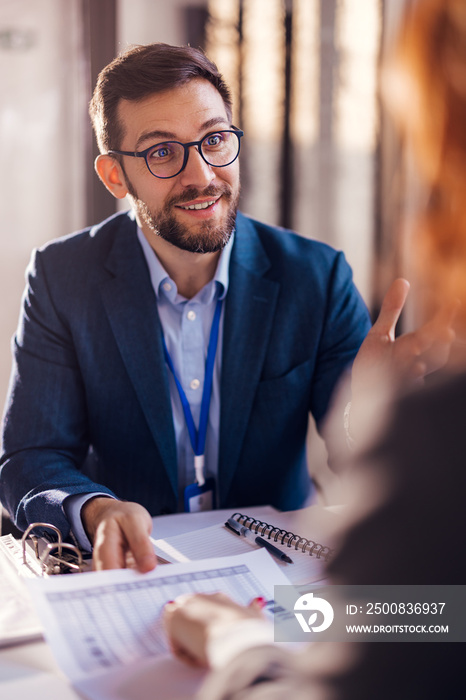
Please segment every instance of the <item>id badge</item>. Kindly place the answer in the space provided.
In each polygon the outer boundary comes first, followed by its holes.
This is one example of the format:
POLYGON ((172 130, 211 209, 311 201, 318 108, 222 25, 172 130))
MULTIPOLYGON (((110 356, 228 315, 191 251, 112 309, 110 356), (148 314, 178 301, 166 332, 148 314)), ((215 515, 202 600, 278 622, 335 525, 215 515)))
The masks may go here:
POLYGON ((186 487, 184 493, 184 508, 185 512, 198 512, 211 510, 215 509, 215 481, 213 477, 209 477, 201 487, 196 483, 191 484, 186 487))

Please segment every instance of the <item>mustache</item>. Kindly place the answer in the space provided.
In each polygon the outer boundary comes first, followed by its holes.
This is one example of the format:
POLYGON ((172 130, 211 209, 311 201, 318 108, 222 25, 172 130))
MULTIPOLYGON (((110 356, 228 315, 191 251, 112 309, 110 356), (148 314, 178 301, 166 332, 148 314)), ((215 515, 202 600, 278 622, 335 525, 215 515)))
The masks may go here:
POLYGON ((223 195, 227 198, 231 198, 232 194, 232 190, 226 183, 224 186, 220 187, 214 185, 210 185, 206 188, 202 190, 192 187, 187 189, 180 195, 175 195, 167 201, 166 205, 171 206, 182 205, 187 202, 200 198, 208 197, 217 198, 223 195))

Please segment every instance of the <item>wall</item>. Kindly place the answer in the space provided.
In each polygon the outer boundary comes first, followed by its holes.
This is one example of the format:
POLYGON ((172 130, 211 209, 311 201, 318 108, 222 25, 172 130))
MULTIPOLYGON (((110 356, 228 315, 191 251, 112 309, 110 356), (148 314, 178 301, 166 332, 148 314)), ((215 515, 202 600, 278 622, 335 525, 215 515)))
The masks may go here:
POLYGON ((171 44, 182 44, 186 42, 185 22, 183 12, 186 8, 204 7, 207 3, 202 0, 151 0, 118 0, 118 39, 119 49, 122 50, 130 44, 136 43, 145 44, 159 41, 171 44))
POLYGON ((83 226, 84 176, 82 158, 86 104, 83 100, 84 68, 81 57, 80 0, 3 0, 0 4, 0 73, 1 79, 0 128, 1 167, 0 172, 0 236, 2 253, 0 262, 0 404, 5 396, 10 369, 10 338, 15 330, 24 282, 24 271, 33 247, 83 226))

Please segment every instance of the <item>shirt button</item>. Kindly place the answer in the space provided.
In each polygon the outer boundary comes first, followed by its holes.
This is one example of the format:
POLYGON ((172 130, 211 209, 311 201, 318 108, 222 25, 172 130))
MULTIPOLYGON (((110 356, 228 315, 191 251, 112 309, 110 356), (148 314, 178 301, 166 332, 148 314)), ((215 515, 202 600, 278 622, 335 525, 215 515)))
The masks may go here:
POLYGON ((163 289, 168 292, 169 291, 173 288, 169 282, 165 282, 163 285, 163 289))
POLYGON ((198 389, 200 385, 200 383, 199 379, 193 379, 190 383, 190 388, 194 390, 198 389))
POLYGON ((196 315, 195 311, 191 310, 190 309, 187 313, 187 316, 188 320, 193 321, 196 319, 196 315))

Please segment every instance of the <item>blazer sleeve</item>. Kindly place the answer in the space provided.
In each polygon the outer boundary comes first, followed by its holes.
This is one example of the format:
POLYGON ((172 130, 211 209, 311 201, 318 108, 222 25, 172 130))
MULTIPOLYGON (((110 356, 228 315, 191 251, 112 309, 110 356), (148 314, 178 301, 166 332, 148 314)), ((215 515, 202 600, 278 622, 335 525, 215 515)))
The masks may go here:
POLYGON ((99 492, 113 495, 109 489, 92 481, 79 470, 87 456, 89 445, 86 397, 70 329, 65 319, 60 317, 50 293, 40 251, 34 251, 27 273, 27 282, 18 329, 12 343, 13 365, 3 421, 3 440, 1 461, 0 498, 19 529, 25 530, 29 523, 39 520, 45 520, 57 526, 66 537, 70 526, 63 511, 63 500, 71 494, 99 492))
POLYGON ((344 425, 344 407, 351 398, 351 368, 355 357, 371 326, 371 319, 367 308, 353 281, 352 271, 341 251, 335 257, 330 275, 326 281, 326 295, 323 301, 324 310, 312 384, 311 384, 309 409, 315 420, 319 432, 325 440, 328 456, 328 466, 334 471, 340 471, 342 460, 346 459, 348 450, 344 425))
POLYGON ((318 424, 327 412, 332 395, 346 369, 350 369, 356 355, 371 326, 368 310, 353 281, 352 271, 341 251, 336 256, 330 273, 326 281, 323 319, 310 400, 310 408, 318 424))

